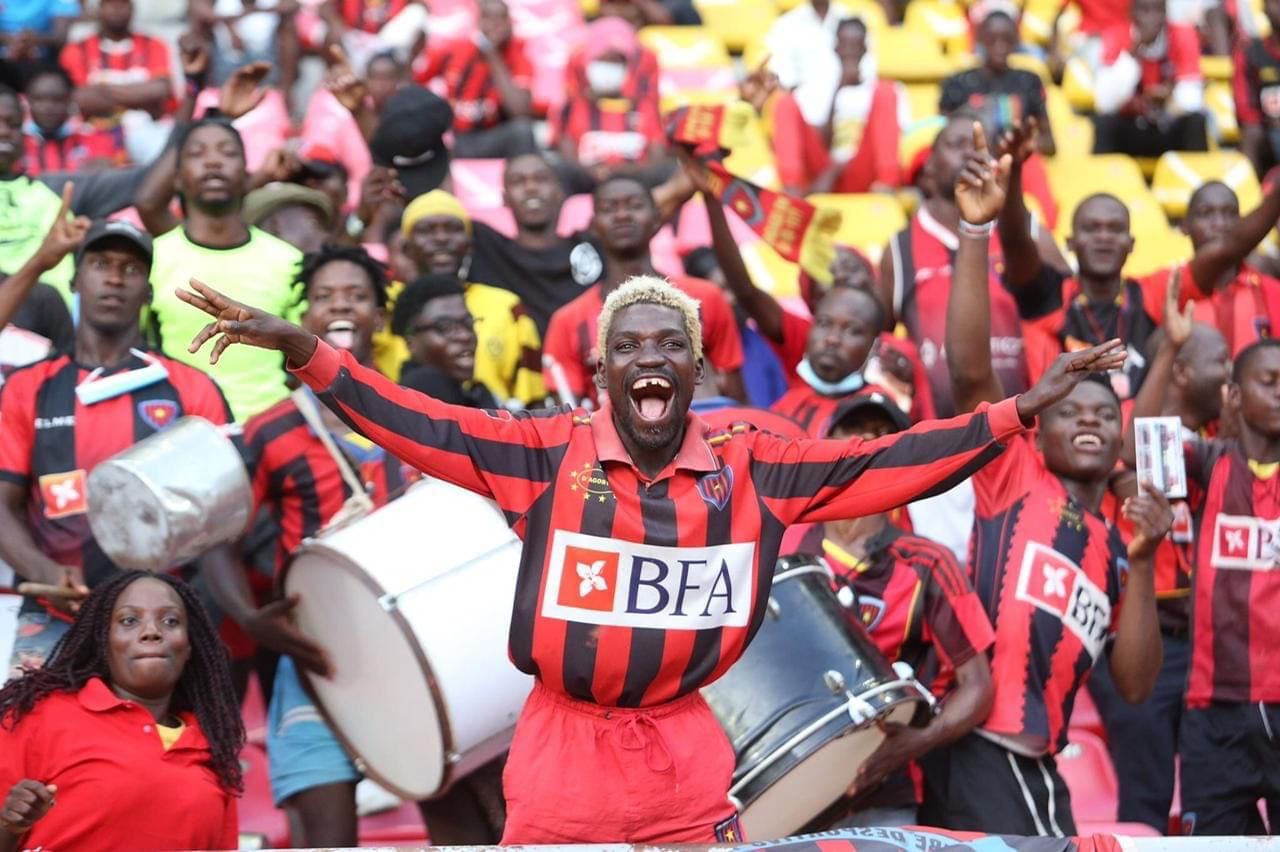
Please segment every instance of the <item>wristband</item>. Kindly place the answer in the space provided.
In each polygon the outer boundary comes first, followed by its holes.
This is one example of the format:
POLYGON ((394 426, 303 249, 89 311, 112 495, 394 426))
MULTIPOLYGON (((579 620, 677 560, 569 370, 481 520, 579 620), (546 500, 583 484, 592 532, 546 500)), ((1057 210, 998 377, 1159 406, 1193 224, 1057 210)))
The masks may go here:
POLYGON ((994 220, 989 220, 987 223, 975 224, 962 220, 961 219, 958 230, 962 236, 981 237, 988 237, 992 234, 995 224, 994 220))

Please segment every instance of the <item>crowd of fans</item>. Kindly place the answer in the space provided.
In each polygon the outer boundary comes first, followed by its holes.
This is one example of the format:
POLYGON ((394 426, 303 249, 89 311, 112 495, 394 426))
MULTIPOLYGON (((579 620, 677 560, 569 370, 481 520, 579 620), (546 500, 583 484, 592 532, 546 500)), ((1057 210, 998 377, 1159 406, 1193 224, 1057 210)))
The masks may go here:
MULTIPOLYGON (((267 733, 272 791, 298 845, 354 845, 358 768, 312 707, 297 670, 326 671, 326 654, 294 629, 271 581, 301 543, 360 500, 391 500, 417 475, 293 387, 278 353, 236 345, 213 364, 187 348, 207 319, 176 296, 192 276, 235 299, 292 319, 395 380, 448 402, 483 408, 599 407, 597 322, 605 297, 634 275, 661 275, 700 303, 707 364, 692 410, 711 424, 745 423, 815 437, 875 437, 1029 389, 1061 354, 1119 338, 1128 357, 1068 415, 1087 438, 1053 423, 964 486, 889 514, 794 532, 793 548, 818 553, 864 588, 863 622, 890 659, 909 659, 954 712, 928 734, 892 734, 858 790, 825 823, 862 819, 1025 834, 1073 834, 1071 804, 1057 766, 1081 684, 1099 707, 1119 785, 1117 820, 1168 831, 1180 753, 1182 831, 1258 833, 1280 817, 1280 633, 1275 521, 1280 514, 1280 349, 1268 342, 1280 324, 1280 186, 1268 170, 1280 163, 1280 0, 977 0, 757 0, 749 3, 666 0, 189 0, 181 38, 149 35, 132 0, 25 0, 0 6, 0 363, 11 369, 0 396, 0 556, 24 580, 91 590, 92 627, 72 626, 65 602, 22 599, 11 673, 39 667, 66 635, 59 671, 0 693, 0 728, 17 732, 41 695, 85 687, 87 666, 118 684, 139 681, 89 643, 127 600, 136 612, 176 611, 198 648, 187 664, 244 686, 255 676, 270 699, 267 733), (93 540, 85 515, 85 472, 185 413, 242 424, 259 519, 242 542, 207 553, 189 573, 214 623, 180 584, 125 583, 93 540), (1114 641, 1127 556, 1142 550, 1124 501, 1140 492, 1118 457, 1132 415, 1179 416, 1185 431, 1190 494, 1173 504, 1174 529, 1154 552, 1163 666, 1153 685, 1137 674, 1127 635, 1114 641), (764 201, 810 200, 794 242, 835 240, 819 265, 784 246, 764 201), (681 137, 680 118, 695 109, 736 130, 732 144, 681 137), (1043 551, 1058 562, 1061 605, 1026 589, 1043 551), (1097 634, 1066 598, 1087 587, 1112 620, 1097 634), (81 390, 118 371, 138 376, 121 394, 87 405, 81 390), (234 658, 228 675, 206 645, 215 627, 234 658), (1241 519, 1247 553, 1235 553, 1225 517, 1241 519), (991 233, 988 256, 965 241, 991 233), (819 235, 827 211, 844 219, 819 235)), ((222 792, 241 783, 226 753, 243 734, 215 696, 191 691, 180 667, 163 680, 156 728, 168 749, 197 718, 222 792)), ((435 842, 492 843, 501 835, 500 768, 487 767, 421 808, 435 842)), ((1 827, 25 828, 49 810, 50 790, 21 787, 39 761, 0 771, 1 827)), ((204 808, 178 844, 205 849, 226 840, 226 810, 204 808)), ((102 690, 80 704, 103 713, 115 700, 102 690)))

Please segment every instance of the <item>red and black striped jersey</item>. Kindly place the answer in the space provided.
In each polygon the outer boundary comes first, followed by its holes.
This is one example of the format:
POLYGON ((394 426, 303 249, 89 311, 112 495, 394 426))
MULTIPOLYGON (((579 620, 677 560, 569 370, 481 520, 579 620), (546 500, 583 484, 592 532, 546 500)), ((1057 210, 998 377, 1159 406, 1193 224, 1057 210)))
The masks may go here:
MULTIPOLYGON (((556 311, 551 318, 543 344, 543 353, 560 367, 569 388, 577 398, 598 401, 598 390, 593 382, 598 354, 597 345, 598 319, 604 303, 601 286, 595 285, 556 311)), ((689 276, 674 276, 669 282, 699 302, 706 359, 720 372, 732 372, 741 368, 744 360, 741 338, 731 306, 721 290, 712 282, 689 276)))
POLYGON ((563 138, 572 139, 576 148, 576 158, 584 167, 601 164, 612 165, 643 162, 653 145, 666 145, 666 135, 655 90, 653 97, 641 99, 620 98, 596 99, 584 94, 567 98, 561 108, 552 115, 552 137, 554 146, 563 138))
POLYGON ((982 729, 1002 737, 1014 738, 1022 751, 1043 753, 1056 752, 1066 745, 1066 730, 1077 690, 1108 644, 1127 566, 1126 551, 1117 531, 1100 516, 1075 503, 1059 479, 1050 472, 1026 435, 1014 439, 1005 453, 974 475, 975 522, 969 562, 975 588, 997 633, 991 661, 995 690, 993 708, 982 729))
MULTIPOLYGON (((316 535, 342 507, 351 494, 337 463, 306 421, 292 398, 286 398, 269 409, 250 419, 245 427, 245 457, 251 480, 256 508, 266 507, 280 532, 276 545, 275 569, 279 571, 305 539, 316 535)), ((416 472, 405 471, 400 461, 359 435, 333 435, 336 444, 360 477, 376 506, 380 506, 403 491, 416 477, 416 472)))
MULTIPOLYGON (((117 569, 97 545, 88 523, 87 476, 97 465, 188 415, 199 416, 221 426, 233 420, 227 403, 213 379, 197 369, 157 353, 145 353, 169 372, 166 379, 88 406, 79 402, 75 388, 87 379, 93 370, 76 364, 68 354, 59 354, 12 372, 0 390, 0 479, 29 489, 26 509, 33 540, 47 556, 61 564, 81 567, 90 587, 117 569)), ((132 354, 123 365, 102 375, 110 375, 147 366, 144 360, 132 354)), ((23 566, 13 566, 21 575, 23 566)))
MULTIPOLYGON (((487 60, 471 39, 460 39, 447 42, 434 49, 428 48, 414 70, 415 80, 425 86, 432 87, 433 82, 439 82, 437 93, 450 102, 454 110, 454 131, 462 132, 493 127, 505 120, 501 94, 495 83, 487 60)), ((533 81, 533 67, 526 53, 525 43, 513 36, 502 50, 502 58, 515 86, 529 91, 533 81)))
POLYGON ((788 418, 802 427, 809 436, 819 438, 827 436, 835 410, 854 393, 834 397, 821 394, 806 385, 802 384, 791 388, 770 406, 770 411, 788 418))
POLYGON ((856 594, 855 615, 889 662, 904 661, 912 666, 917 676, 941 698, 952 683, 955 669, 992 646, 995 632, 970 582, 949 549, 927 539, 905 533, 890 524, 868 542, 866 557, 861 560, 824 535, 818 526, 813 534, 820 552, 840 581, 851 586, 856 594))
POLYGON ((1197 557, 1192 606, 1192 659, 1186 699, 1189 707, 1202 707, 1216 701, 1280 703, 1280 558, 1277 546, 1280 536, 1280 465, 1251 462, 1237 442, 1213 440, 1186 443, 1187 479, 1204 487, 1205 499, 1197 519, 1197 557))
POLYGON ((372 34, 376 34, 392 19, 416 0, 337 0, 338 11, 343 21, 348 27, 372 34))
POLYGON ((46 138, 30 126, 24 136, 24 171, 32 177, 53 172, 73 172, 81 170, 91 163, 97 167, 126 165, 128 161, 121 127, 99 129, 86 122, 75 122, 76 126, 56 137, 46 138))
MULTIPOLYGON (((739 656, 763 617, 782 533, 789 524, 877 512, 950 487, 1002 452, 1001 442, 1024 431, 1013 399, 949 421, 933 422, 871 442, 785 439, 755 429, 708 433, 700 418, 690 414, 676 458, 652 480, 641 475, 624 450, 607 405, 591 416, 580 410, 511 413, 450 406, 399 386, 320 341, 313 357, 297 374, 353 427, 422 471, 495 500, 524 541, 508 646, 514 664, 558 692, 608 706, 647 706, 670 701, 718 678, 739 656)), ((424 536, 431 536, 430 519, 424 519, 424 536)))
MULTIPOLYGON (((94 33, 81 40, 67 44, 61 51, 59 61, 77 88, 92 85, 125 85, 170 78, 172 70, 169 48, 163 40, 142 34, 132 34, 124 40, 103 39, 100 34, 94 33)), ((165 112, 171 112, 177 108, 176 96, 166 101, 165 112)))

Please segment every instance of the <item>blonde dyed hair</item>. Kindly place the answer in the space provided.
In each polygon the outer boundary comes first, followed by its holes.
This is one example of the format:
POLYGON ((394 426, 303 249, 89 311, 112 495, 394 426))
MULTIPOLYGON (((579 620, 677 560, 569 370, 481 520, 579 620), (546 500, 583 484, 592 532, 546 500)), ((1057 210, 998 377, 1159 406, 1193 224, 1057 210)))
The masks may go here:
POLYGON ((652 276, 635 276, 624 282, 606 298, 598 322, 597 350, 603 356, 606 351, 606 344, 615 316, 624 309, 639 304, 652 304, 674 309, 682 315, 684 326, 694 357, 700 359, 703 355, 702 331, 698 302, 663 278, 652 276))

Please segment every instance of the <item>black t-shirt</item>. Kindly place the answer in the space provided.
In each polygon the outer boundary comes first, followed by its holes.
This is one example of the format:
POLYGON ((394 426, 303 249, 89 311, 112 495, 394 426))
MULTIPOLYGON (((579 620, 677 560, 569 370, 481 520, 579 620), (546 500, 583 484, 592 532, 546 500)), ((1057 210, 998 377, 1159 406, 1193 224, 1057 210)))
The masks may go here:
POLYGON ((482 384, 477 383, 467 388, 434 367, 410 361, 405 363, 402 369, 400 384, 445 403, 483 409, 495 409, 499 407, 491 392, 482 384))
POLYGON ((939 111, 945 115, 968 105, 982 113, 986 124, 997 132, 1029 115, 1044 120, 1046 116, 1046 97, 1041 79, 1034 73, 1018 69, 1009 69, 1003 74, 996 76, 981 68, 956 73, 942 82, 939 111), (1015 110, 1001 104, 1009 100, 1017 101, 1015 110))
POLYGON ((545 336, 551 314, 581 294, 594 280, 585 285, 575 282, 571 257, 574 247, 587 239, 585 234, 576 234, 558 240, 546 249, 530 250, 482 223, 474 222, 472 265, 468 276, 469 280, 506 289, 518 295, 537 326, 540 335, 545 336))
POLYGON ((74 343, 74 326, 65 301, 59 292, 49 284, 36 283, 11 320, 15 326, 40 335, 50 340, 55 351, 67 351, 74 343))

